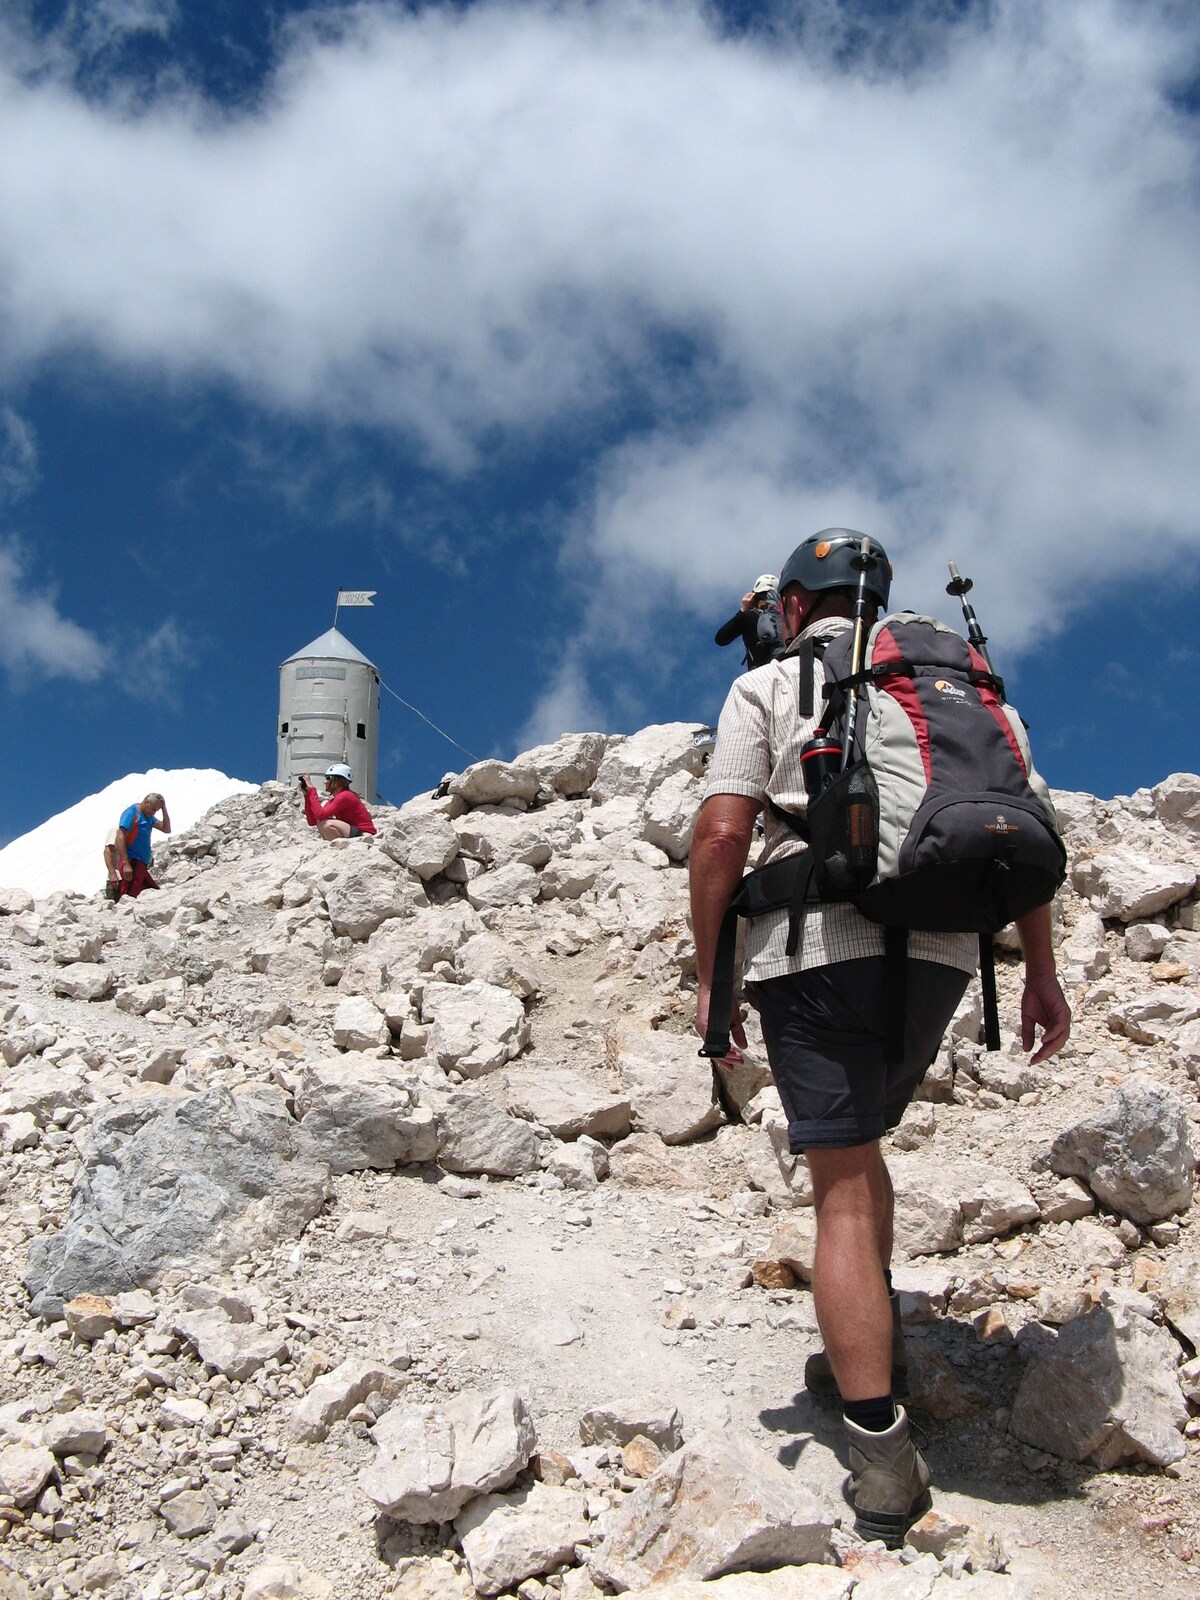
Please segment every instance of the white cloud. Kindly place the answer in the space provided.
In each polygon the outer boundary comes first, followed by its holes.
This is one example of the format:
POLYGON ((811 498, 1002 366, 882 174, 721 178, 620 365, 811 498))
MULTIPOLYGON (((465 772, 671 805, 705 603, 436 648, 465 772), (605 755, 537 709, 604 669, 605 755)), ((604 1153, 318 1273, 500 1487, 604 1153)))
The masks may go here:
POLYGON ((38 478, 38 454, 36 438, 32 428, 11 406, 0 406, 0 499, 19 500, 32 489, 38 478))
POLYGON ((540 744, 553 742, 567 732, 609 731, 610 719, 588 687, 582 662, 575 652, 569 652, 565 660, 558 664, 548 683, 540 690, 530 715, 517 737, 516 749, 524 750, 540 744))
POLYGON ((59 612, 55 593, 52 587, 35 588, 26 572, 23 554, 13 540, 0 544, 0 665, 17 677, 33 671, 43 676, 89 681, 98 678, 109 662, 105 646, 92 634, 59 612))
MULTIPOLYGON (((534 431, 598 419, 632 387, 651 419, 642 437, 615 441, 568 536, 600 596, 629 597, 629 641, 640 596, 669 592, 717 615, 757 569, 775 565, 800 536, 829 522, 861 524, 890 542, 905 598, 932 605, 949 555, 977 577, 992 623, 1017 646, 1106 582, 1195 562, 1200 551, 1200 244, 1196 190, 1197 119, 1173 107, 1166 91, 1196 58, 1200 20, 1166 0, 998 0, 952 25, 922 20, 923 61, 889 72, 883 46, 861 71, 836 64, 829 5, 809 5, 800 38, 727 38, 686 0, 601 4, 481 4, 462 10, 360 5, 347 20, 295 25, 278 77, 255 112, 220 114, 181 92, 138 114, 84 101, 54 78, 0 86, 0 140, 22 155, 0 173, 0 343, 26 364, 82 342, 114 360, 169 374, 230 377, 268 406, 401 429, 448 471, 466 471, 495 430, 534 431)), ((579 700, 586 650, 563 676, 562 716, 579 700)))

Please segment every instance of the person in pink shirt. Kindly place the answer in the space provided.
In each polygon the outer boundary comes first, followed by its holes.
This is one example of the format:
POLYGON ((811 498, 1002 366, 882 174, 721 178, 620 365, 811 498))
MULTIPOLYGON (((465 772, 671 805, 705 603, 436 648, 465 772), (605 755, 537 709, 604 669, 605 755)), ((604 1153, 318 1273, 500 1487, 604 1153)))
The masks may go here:
POLYGON ((304 795, 305 817, 310 826, 314 826, 323 839, 353 838, 376 833, 376 828, 362 800, 351 788, 352 769, 344 763, 336 763, 325 771, 325 789, 329 799, 322 803, 308 775, 302 775, 300 782, 304 795))

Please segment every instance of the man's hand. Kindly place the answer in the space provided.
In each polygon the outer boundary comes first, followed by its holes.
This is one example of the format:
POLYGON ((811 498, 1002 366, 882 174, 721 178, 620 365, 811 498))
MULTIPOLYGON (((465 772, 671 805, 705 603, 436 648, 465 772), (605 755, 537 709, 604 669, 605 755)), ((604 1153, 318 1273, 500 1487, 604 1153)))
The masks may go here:
MULTIPOLYGON (((732 1042, 729 1052, 719 1060, 732 1065, 740 1062, 748 1043, 739 1006, 735 999, 730 1010, 730 1035, 732 1042)), ((707 1032, 711 996, 708 985, 701 985, 698 990, 696 1014, 694 1026, 697 1034, 703 1041, 707 1032)))
POLYGON ((121 860, 120 867, 121 876, 127 880, 131 878, 132 874, 132 865, 127 858, 121 860))
POLYGON ((1071 1012, 1057 978, 1052 972, 1048 974, 1027 975, 1021 1003, 1022 1047, 1027 1052, 1033 1049, 1036 1039, 1035 1028, 1042 1027, 1041 1045, 1031 1057, 1030 1065, 1047 1060, 1057 1053, 1066 1042, 1070 1032, 1071 1012))

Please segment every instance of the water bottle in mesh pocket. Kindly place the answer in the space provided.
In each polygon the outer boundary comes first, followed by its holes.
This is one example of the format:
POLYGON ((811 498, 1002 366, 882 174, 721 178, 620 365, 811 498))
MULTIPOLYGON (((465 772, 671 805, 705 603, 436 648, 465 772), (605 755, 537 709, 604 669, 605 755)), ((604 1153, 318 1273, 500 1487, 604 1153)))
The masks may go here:
POLYGON ((863 891, 877 874, 879 803, 877 783, 868 765, 859 761, 840 774, 809 804, 807 823, 819 897, 824 900, 849 899, 863 891))

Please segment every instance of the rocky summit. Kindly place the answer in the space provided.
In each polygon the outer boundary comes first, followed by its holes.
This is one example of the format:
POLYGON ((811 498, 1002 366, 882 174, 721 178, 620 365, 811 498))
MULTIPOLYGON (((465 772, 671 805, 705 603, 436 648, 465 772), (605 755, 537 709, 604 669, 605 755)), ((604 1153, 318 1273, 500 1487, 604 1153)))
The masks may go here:
POLYGON ((576 734, 507 762, 484 761, 398 809, 378 807, 376 838, 322 843, 281 784, 231 798, 158 852, 162 890, 122 903, 0 889, 0 1598, 100 1595, 116 1600, 475 1600, 582 1600, 646 1588, 656 1600, 876 1600, 1182 1599, 1200 1592, 1200 1246, 1192 1206, 1200 1110, 1200 776, 1181 774, 1127 798, 1056 795, 1072 865, 1053 920, 1075 1031, 1061 1056, 1035 1070, 1018 1048, 1020 965, 1010 931, 997 938, 1003 1048, 987 1053, 973 985, 919 1096, 888 1144, 898 1192, 896 1274, 910 1347, 911 1412, 927 1437, 936 1505, 893 1554, 855 1539, 842 1495, 841 1422, 802 1388, 805 1358, 821 1345, 809 1291, 814 1230, 805 1164, 787 1155, 785 1122, 754 1030, 745 1062, 717 1071, 697 1054, 685 869, 711 736, 703 727, 670 724, 623 737, 576 734))

